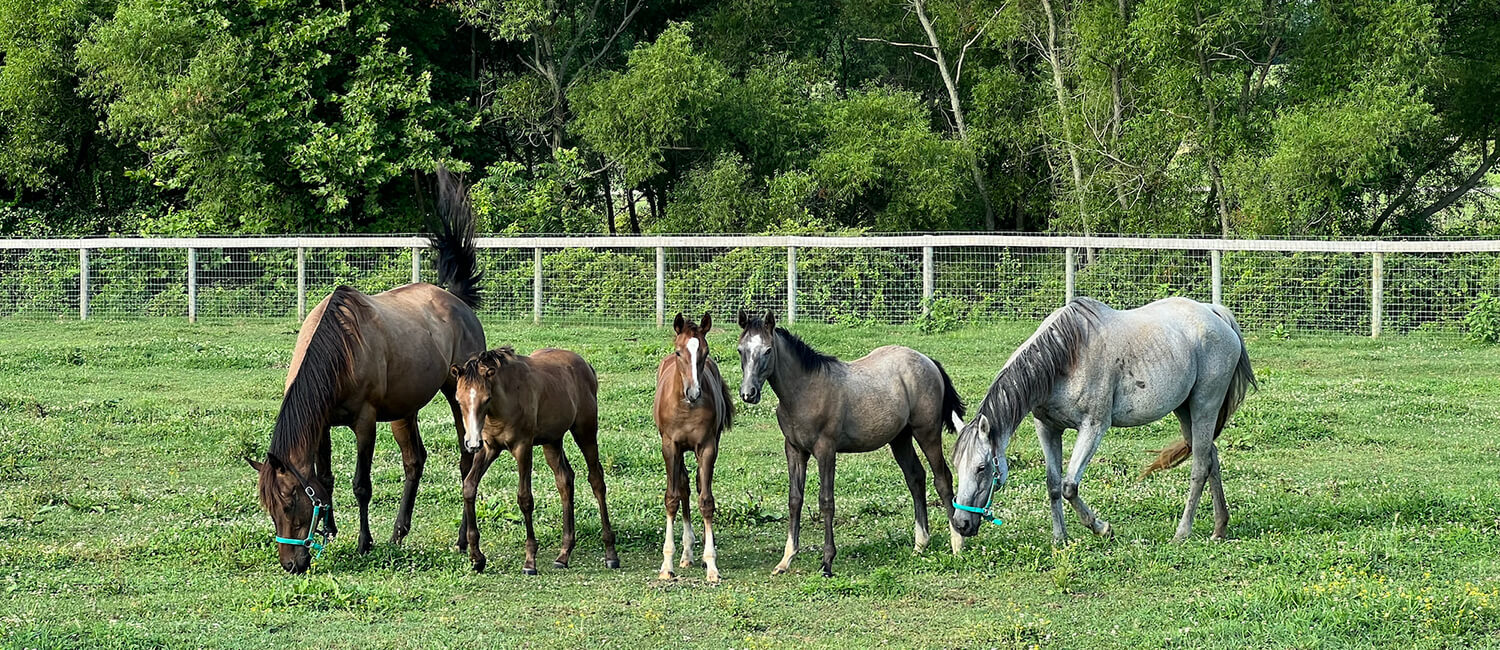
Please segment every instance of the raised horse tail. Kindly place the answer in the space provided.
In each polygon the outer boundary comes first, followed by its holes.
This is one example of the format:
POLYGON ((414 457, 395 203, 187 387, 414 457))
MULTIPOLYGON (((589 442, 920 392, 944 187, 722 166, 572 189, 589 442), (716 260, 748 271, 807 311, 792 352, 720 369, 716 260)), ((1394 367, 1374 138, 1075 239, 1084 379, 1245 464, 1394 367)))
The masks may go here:
POLYGON ((940 374, 943 384, 943 395, 941 415, 944 426, 950 430, 957 432, 954 423, 955 417, 960 420, 964 417, 966 409, 961 398, 956 391, 952 381, 942 364, 936 360, 932 359, 940 374))
POLYGON ((444 287, 472 309, 478 309, 481 300, 479 284, 483 274, 478 270, 475 240, 475 219, 465 183, 453 176, 445 167, 440 166, 437 172, 437 199, 438 215, 437 232, 429 239, 438 253, 437 266, 439 285, 444 287))
MULTIPOLYGON (((1229 419, 1241 405, 1250 388, 1258 386, 1250 361, 1242 332, 1231 312, 1222 306, 1214 305, 1212 311, 1231 326, 1239 339, 1240 347, 1240 355, 1217 418, 1214 434, 1216 440, 1229 419)), ((1170 445, 1157 451, 1158 457, 1142 471, 1139 478, 1143 478, 1155 472, 1176 467, 1191 456, 1191 445, 1186 439, 1178 439, 1170 445)))

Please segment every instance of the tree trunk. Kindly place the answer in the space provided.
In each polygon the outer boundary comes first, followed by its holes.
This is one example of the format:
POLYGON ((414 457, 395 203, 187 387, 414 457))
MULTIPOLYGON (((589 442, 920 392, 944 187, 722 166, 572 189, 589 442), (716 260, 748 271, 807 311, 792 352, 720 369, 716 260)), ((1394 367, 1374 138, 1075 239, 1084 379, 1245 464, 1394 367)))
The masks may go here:
POLYGON ((969 137, 956 83, 949 69, 939 41, 931 22, 925 11, 924 0, 911 0, 912 5, 927 36, 939 73, 947 92, 958 135, 966 150, 972 177, 985 209, 985 228, 990 231, 996 230, 996 223, 993 205, 986 186, 978 155, 969 137))
MULTIPOLYGON (((1196 50, 1200 72, 1200 90, 1204 98, 1207 116, 1206 143, 1205 149, 1212 185, 1217 197, 1217 205, 1222 237, 1229 238, 1230 230, 1227 202, 1223 185, 1222 174, 1217 162, 1217 135, 1216 102, 1210 93, 1212 67, 1207 58, 1207 54, 1201 46, 1196 50)), ((1196 27, 1202 28, 1203 23, 1201 10, 1195 9, 1196 27)))
POLYGON ((613 207, 612 192, 610 178, 611 175, 609 171, 605 171, 603 175, 602 181, 604 212, 605 220, 607 227, 607 232, 611 235, 616 235, 615 214, 613 207))
MULTIPOLYGON (((1085 209, 1085 197, 1083 177, 1079 158, 1071 125, 1069 104, 1066 97, 1066 90, 1059 56, 1056 49, 1057 23, 1051 0, 1041 0, 1047 19, 1047 34, 1044 54, 1050 66, 1052 74, 1052 84, 1062 123, 1066 149, 1071 169, 1075 198, 1078 205, 1080 223, 1085 236, 1092 235, 1085 209)), ((1086 249, 1086 262, 1093 263, 1093 249, 1086 249)))
POLYGON ((1496 141, 1494 150, 1487 153, 1484 149, 1487 141, 1482 138, 1479 142, 1481 158, 1479 167, 1458 186, 1422 210, 1416 216, 1418 220, 1427 219, 1461 199, 1465 195, 1482 181, 1491 168, 1500 160, 1500 140, 1496 141))
POLYGON ((628 212, 632 233, 637 235, 641 234, 640 224, 637 213, 635 193, 634 189, 626 187, 626 201, 628 208, 628 212))

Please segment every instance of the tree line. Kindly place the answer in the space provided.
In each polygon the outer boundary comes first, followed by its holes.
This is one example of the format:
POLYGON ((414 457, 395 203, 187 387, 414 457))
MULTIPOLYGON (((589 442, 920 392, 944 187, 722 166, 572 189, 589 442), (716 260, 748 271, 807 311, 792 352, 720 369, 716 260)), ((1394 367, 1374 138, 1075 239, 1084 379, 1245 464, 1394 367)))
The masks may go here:
POLYGON ((431 172, 441 164, 466 174, 484 231, 571 233, 994 230, 1306 236, 1494 233, 1492 175, 1500 151, 1500 0, 675 0, 239 0, 0 0, 0 235, 422 231, 432 202, 431 172))

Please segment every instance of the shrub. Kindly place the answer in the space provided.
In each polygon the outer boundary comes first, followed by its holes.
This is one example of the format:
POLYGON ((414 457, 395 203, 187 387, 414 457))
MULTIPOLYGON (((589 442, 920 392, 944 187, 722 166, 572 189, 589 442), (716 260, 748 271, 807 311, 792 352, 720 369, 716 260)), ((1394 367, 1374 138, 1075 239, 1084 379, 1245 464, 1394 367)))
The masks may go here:
POLYGON ((1468 332, 1468 337, 1472 340, 1484 343, 1495 343, 1500 342, 1500 298, 1488 293, 1482 293, 1476 300, 1473 306, 1464 318, 1464 324, 1468 332))

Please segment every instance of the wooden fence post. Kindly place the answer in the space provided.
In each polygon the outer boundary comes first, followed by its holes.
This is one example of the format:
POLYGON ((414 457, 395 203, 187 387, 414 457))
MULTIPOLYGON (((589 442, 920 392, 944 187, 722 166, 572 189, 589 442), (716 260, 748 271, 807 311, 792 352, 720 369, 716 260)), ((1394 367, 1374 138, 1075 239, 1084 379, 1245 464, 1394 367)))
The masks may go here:
POLYGON ((934 293, 933 246, 924 246, 922 250, 922 314, 929 314, 934 293))
POLYGON ((1076 267, 1075 250, 1072 246, 1065 249, 1065 304, 1072 301, 1075 296, 1076 267))
POLYGON ((187 251, 187 284, 188 318, 189 322, 196 322, 197 318, 197 301, 196 248, 189 247, 187 251))
POLYGON ((79 304, 79 314, 80 320, 87 320, 89 313, 89 248, 80 249, 79 304))
POLYGON ((1372 284, 1371 307, 1371 338, 1379 337, 1382 329, 1383 295, 1384 274, 1383 269, 1383 253, 1375 252, 1372 256, 1372 284))
POLYGON ((796 247, 790 245, 787 249, 787 301, 786 305, 787 315, 787 322, 791 324, 796 322, 797 265, 796 247))
POLYGON ((665 305, 665 258, 664 247, 656 247, 655 251, 656 253, 655 285, 656 295, 656 319, 657 327, 660 328, 664 326, 665 305))
POLYGON ((542 284, 542 249, 538 246, 534 251, 533 297, 533 319, 534 323, 540 323, 542 312, 542 297, 543 293, 542 284))
POLYGON ((1216 249, 1211 251, 1211 266, 1212 304, 1217 305, 1222 305, 1222 263, 1221 259, 1222 255, 1221 251, 1216 249))

